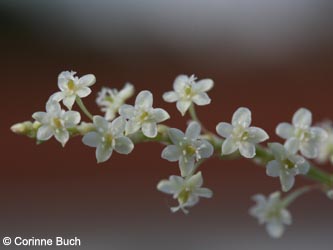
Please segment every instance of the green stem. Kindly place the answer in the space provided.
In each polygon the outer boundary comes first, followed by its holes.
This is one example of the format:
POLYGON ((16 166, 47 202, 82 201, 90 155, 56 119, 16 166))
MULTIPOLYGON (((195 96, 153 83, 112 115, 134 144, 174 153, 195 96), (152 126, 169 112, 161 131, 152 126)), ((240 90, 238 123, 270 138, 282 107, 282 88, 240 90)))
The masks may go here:
POLYGON ((289 206, 294 200, 305 193, 306 193, 314 189, 319 188, 321 187, 317 185, 313 185, 315 186, 307 186, 297 189, 293 192, 291 193, 282 200, 282 206, 285 207, 289 206))
POLYGON ((81 99, 81 97, 80 99, 77 95, 76 100, 76 102, 77 104, 86 116, 91 120, 93 120, 93 116, 92 115, 87 109, 81 99))

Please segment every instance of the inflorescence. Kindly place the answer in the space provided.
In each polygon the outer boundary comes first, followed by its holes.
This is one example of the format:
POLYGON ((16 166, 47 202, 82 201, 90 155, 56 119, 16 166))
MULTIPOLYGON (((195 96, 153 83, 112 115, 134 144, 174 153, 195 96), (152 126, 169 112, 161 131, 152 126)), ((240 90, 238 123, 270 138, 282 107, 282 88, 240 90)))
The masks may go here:
POLYGON ((207 92, 213 88, 214 82, 210 79, 197 80, 195 76, 180 75, 175 80, 173 86, 174 90, 164 93, 163 100, 171 103, 176 102, 176 106, 182 116, 189 112, 191 119, 185 132, 175 128, 170 128, 162 123, 171 117, 164 109, 153 107, 153 94, 147 90, 141 91, 136 97, 134 106, 125 103, 134 93, 134 86, 127 82, 121 90, 104 87, 98 94, 96 102, 105 116, 92 115, 83 103, 82 98, 86 97, 92 92, 90 88, 96 81, 95 75, 90 74, 80 77, 76 76, 76 72, 64 71, 59 74, 58 79, 59 91, 50 96, 46 104, 46 112, 36 112, 32 115, 33 121, 27 121, 13 125, 10 129, 15 133, 25 135, 35 139, 39 143, 48 140, 53 137, 64 147, 71 137, 81 135, 83 144, 96 149, 96 158, 98 163, 108 161, 114 151, 121 154, 130 154, 137 143, 148 141, 158 142, 166 145, 161 154, 162 159, 178 163, 180 175, 173 175, 157 184, 157 190, 169 194, 177 201, 177 205, 171 208, 172 212, 182 211, 188 214, 188 209, 198 203, 200 198, 210 198, 214 195, 210 189, 203 187, 203 177, 199 167, 207 159, 216 155, 222 159, 229 155, 253 159, 255 163, 265 166, 267 175, 273 177, 279 177, 282 192, 288 192, 293 188, 296 175, 302 175, 314 180, 314 185, 302 187, 291 192, 282 199, 280 191, 272 192, 267 198, 261 194, 254 195, 253 199, 257 204, 248 211, 251 215, 257 218, 260 224, 265 224, 268 234, 272 237, 277 238, 281 237, 284 231, 284 226, 292 224, 292 217, 287 208, 296 198, 305 193, 316 188, 326 193, 328 198, 333 199, 333 175, 325 172, 314 166, 309 160, 315 160, 319 163, 329 162, 333 165, 333 126, 329 120, 312 127, 312 114, 307 108, 301 108, 294 114, 291 124, 285 122, 278 125, 275 133, 285 141, 284 145, 276 142, 268 143, 267 149, 259 144, 269 139, 269 135, 262 129, 251 125, 252 121, 251 111, 247 108, 243 107, 238 108, 232 116, 231 123, 221 122, 216 125, 216 134, 205 129, 195 113, 195 105, 201 106, 210 104, 211 100, 207 92), (83 122, 80 113, 72 110, 74 102, 89 119, 89 122, 83 122))

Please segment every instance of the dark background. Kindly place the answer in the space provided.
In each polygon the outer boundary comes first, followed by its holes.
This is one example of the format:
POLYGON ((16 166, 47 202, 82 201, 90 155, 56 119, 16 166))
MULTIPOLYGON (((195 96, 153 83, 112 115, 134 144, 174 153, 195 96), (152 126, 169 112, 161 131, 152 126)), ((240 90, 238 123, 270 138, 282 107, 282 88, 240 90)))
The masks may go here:
MULTIPOLYGON (((290 207, 294 221, 281 240, 272 240, 247 212, 253 204, 249 197, 257 193, 268 194, 280 188, 278 180, 266 176, 263 169, 246 160, 227 161, 209 160, 202 167, 205 185, 214 191, 213 199, 203 200, 187 215, 170 213, 169 207, 174 201, 155 189, 158 181, 178 172, 177 166, 159 158, 163 147, 157 144, 137 145, 130 156, 114 154, 108 162, 97 166, 93 149, 84 146, 79 138, 71 139, 64 149, 54 139, 37 147, 33 140, 13 134, 9 129, 12 124, 31 119, 31 114, 45 109, 44 105, 49 96, 57 90, 57 75, 64 70, 75 70, 80 75, 91 73, 96 74, 97 82, 92 88, 94 92, 83 101, 95 115, 100 113, 94 101, 101 86, 120 88, 128 81, 134 84, 137 91, 148 89, 154 93, 154 106, 165 108, 173 118, 165 123, 183 130, 189 117, 182 118, 174 105, 162 101, 162 94, 171 89, 174 78, 180 74, 194 74, 201 78, 211 78, 216 82, 213 90, 209 92, 213 104, 198 109, 198 114, 209 129, 214 130, 217 122, 230 120, 234 111, 241 106, 249 107, 253 113, 253 124, 263 128, 271 135, 271 141, 279 140, 274 134, 275 126, 282 121, 290 121, 293 114, 301 106, 313 111, 315 122, 332 117, 333 67, 332 4, 328 1, 218 1, 99 1, 0 1, 1 52, 1 155, 0 194, 1 199, 0 218, 1 223, 0 236, 46 238, 60 236, 81 238, 83 249, 256 249, 332 249, 332 202, 316 191, 301 198, 290 207)), ((312 182, 297 177, 296 186, 312 182)), ((328 171, 332 171, 332 166, 322 166, 328 171)))

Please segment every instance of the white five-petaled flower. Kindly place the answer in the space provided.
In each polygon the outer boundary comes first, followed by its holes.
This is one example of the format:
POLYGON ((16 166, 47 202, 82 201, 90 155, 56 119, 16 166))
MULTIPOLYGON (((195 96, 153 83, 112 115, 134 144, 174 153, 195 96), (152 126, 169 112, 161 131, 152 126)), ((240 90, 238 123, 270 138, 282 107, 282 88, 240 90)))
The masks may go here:
POLYGON ((257 204, 251 208, 249 212, 253 217, 257 218, 260 224, 266 224, 266 229, 269 235, 274 238, 280 238, 283 234, 285 225, 291 225, 292 221, 291 215, 284 205, 282 200, 280 198, 280 192, 271 193, 267 199, 263 194, 258 194, 252 197, 257 204))
POLYGON ((318 156, 320 144, 327 138, 327 133, 322 128, 316 127, 310 127, 312 123, 312 115, 310 111, 304 108, 300 108, 294 115, 292 119, 292 124, 286 123, 281 123, 277 126, 276 131, 277 135, 286 140, 285 144, 295 144, 302 154, 304 156, 310 159, 314 159, 318 156))
POLYGON ((327 161, 329 161, 332 165, 333 163, 333 130, 332 121, 327 121, 320 124, 318 125, 326 131, 328 136, 327 136, 326 140, 325 140, 321 143, 319 147, 318 160, 319 162, 323 163, 327 161))
POLYGON ((82 140, 85 145, 92 147, 96 147, 96 158, 99 163, 107 161, 111 157, 113 150, 121 154, 128 154, 133 151, 134 146, 133 142, 129 138, 124 135, 125 126, 126 122, 123 117, 119 117, 115 119, 110 123, 104 118, 100 116, 93 116, 93 123, 96 129, 96 131, 89 132, 84 136, 82 140))
POLYGON ((105 87, 102 88, 97 97, 96 102, 101 108, 101 112, 105 112, 105 119, 110 121, 114 119, 120 107, 124 104, 126 100, 132 96, 134 92, 134 87, 131 83, 126 83, 124 87, 119 91, 117 89, 113 89, 105 87))
POLYGON ((216 130, 219 135, 226 138, 222 146, 222 155, 226 155, 234 153, 238 148, 241 155, 247 158, 252 158, 256 155, 256 151, 255 144, 265 141, 269 138, 268 134, 262 129, 257 127, 249 127, 251 123, 251 110, 242 107, 237 109, 233 115, 231 124, 223 122, 219 123, 216 127, 216 130))
POLYGON ((282 190, 285 192, 289 191, 293 186, 295 181, 295 176, 299 174, 305 174, 309 171, 310 167, 309 163, 301 156, 296 154, 298 148, 296 144, 289 143, 283 146, 279 143, 270 143, 269 146, 274 156, 275 160, 269 161, 266 167, 266 172, 268 176, 275 177, 279 177, 281 182, 282 190))
POLYGON ((60 104, 55 101, 49 100, 46 105, 46 112, 36 112, 31 116, 41 124, 37 132, 37 140, 45 141, 49 139, 53 136, 64 146, 69 139, 69 133, 67 129, 74 127, 79 123, 81 118, 80 113, 73 111, 68 111, 62 110, 60 104))
POLYGON ((153 138, 157 136, 158 131, 157 127, 157 123, 162 122, 170 118, 169 114, 163 109, 159 108, 152 108, 153 100, 153 94, 149 91, 141 91, 137 96, 135 102, 135 106, 124 104, 119 108, 119 114, 128 120, 125 131, 126 131, 126 134, 133 134, 141 129, 143 134, 149 138, 153 138))
POLYGON ((58 86, 61 91, 55 93, 49 98, 58 102, 62 100, 64 105, 70 110, 71 110, 77 96, 81 98, 88 96, 91 92, 90 86, 96 82, 96 77, 92 74, 88 74, 83 76, 79 78, 79 77, 75 76, 76 72, 72 71, 71 72, 67 71, 64 71, 59 74, 58 79, 58 86))
POLYGON ((167 160, 173 162, 179 161, 179 165, 181 172, 181 176, 187 176, 191 174, 195 166, 195 162, 201 160, 199 159, 208 158, 212 155, 214 150, 212 145, 206 140, 200 139, 201 127, 199 123, 192 121, 188 126, 186 130, 185 134, 178 129, 174 128, 169 129, 168 132, 169 137, 173 144, 174 145, 168 145, 162 152, 162 158, 167 160))
POLYGON ((164 93, 163 98, 166 102, 177 102, 176 104, 177 108, 184 117, 186 112, 189 108, 193 102, 198 105, 201 106, 209 104, 211 100, 206 92, 212 88, 214 84, 211 79, 204 79, 197 81, 195 80, 197 79, 194 75, 190 76, 184 75, 179 75, 175 80, 173 85, 174 91, 171 91, 164 93))
POLYGON ((195 175, 185 178, 178 176, 173 175, 169 177, 169 180, 163 180, 158 183, 157 188, 160 191, 168 194, 172 194, 174 199, 178 200, 179 205, 175 207, 171 207, 171 212, 176 212, 180 210, 187 214, 188 212, 187 207, 191 207, 199 202, 200 197, 208 198, 212 197, 213 193, 210 189, 201 187, 203 184, 203 180, 201 172, 195 173, 195 175))

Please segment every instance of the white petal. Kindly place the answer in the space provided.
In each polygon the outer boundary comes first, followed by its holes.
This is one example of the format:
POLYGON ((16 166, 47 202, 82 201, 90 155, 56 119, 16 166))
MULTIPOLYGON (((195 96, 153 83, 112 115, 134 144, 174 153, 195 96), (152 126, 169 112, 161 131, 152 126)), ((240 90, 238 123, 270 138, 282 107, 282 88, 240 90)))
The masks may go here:
POLYGON ((70 80, 74 80, 74 75, 77 73, 73 71, 69 72, 71 71, 64 71, 62 72, 58 75, 58 85, 59 89, 63 91, 64 90, 67 88, 68 81, 70 80))
POLYGON ((175 191, 175 187, 171 184, 174 184, 168 180, 162 180, 158 183, 157 188, 158 190, 165 193, 169 194, 173 194, 175 191))
POLYGON ((238 146, 234 140, 230 137, 228 138, 223 142, 222 149, 222 155, 228 155, 234 153, 238 148, 238 146))
POLYGON ((196 195, 192 195, 194 194, 190 195, 188 199, 185 204, 182 205, 185 207, 191 207, 198 203, 199 201, 199 197, 196 195))
POLYGON ((200 140, 200 144, 201 144, 198 149, 198 153, 201 159, 202 158, 207 158, 211 157, 214 152, 214 149, 210 142, 204 140, 200 140))
POLYGON ((123 135, 125 129, 126 123, 126 122, 124 118, 120 116, 113 120, 111 124, 111 132, 114 137, 118 137, 123 135))
POLYGON ((121 99, 125 101, 125 100, 129 98, 133 95, 135 90, 133 85, 130 83, 126 83, 124 87, 120 90, 118 94, 121 99))
POLYGON ((268 145, 274 156, 276 160, 280 161, 284 161, 282 160, 286 159, 286 150, 283 145, 282 145, 279 143, 269 143, 268 145))
POLYGON ((178 102, 177 100, 176 106, 178 110, 179 110, 182 115, 183 116, 184 116, 186 112, 189 108, 191 104, 191 101, 187 100, 179 100, 178 102))
POLYGON ((183 132, 178 129, 174 128, 170 128, 168 131, 168 135, 173 144, 178 145, 180 141, 181 142, 184 138, 184 136, 185 136, 183 132))
POLYGON ((290 225, 292 224, 292 217, 289 211, 285 209, 282 209, 281 212, 281 220, 283 224, 290 225))
POLYGON ((77 96, 79 96, 81 98, 87 97, 92 91, 91 90, 89 87, 83 87, 79 89, 76 91, 77 96))
POLYGON ((295 178, 294 175, 290 174, 288 174, 284 171, 281 171, 280 174, 280 180, 282 188, 282 189, 284 192, 288 192, 293 186, 295 182, 295 178))
POLYGON ((164 101, 168 102, 172 103, 170 102, 175 102, 179 99, 179 95, 177 93, 173 91, 170 91, 165 93, 164 92, 163 97, 164 101))
POLYGON ((54 135, 56 139, 57 140, 61 143, 63 147, 64 147, 67 142, 69 139, 69 132, 67 130, 63 129, 62 129, 58 131, 56 130, 54 134, 54 135))
POLYGON ((127 135, 133 134, 134 133, 138 131, 141 127, 141 126, 138 122, 130 120, 130 122, 129 120, 126 124, 125 130, 127 135))
POLYGON ((308 110, 304 108, 300 108, 294 115, 292 119, 292 122, 294 126, 302 128, 307 128, 311 125, 312 121, 312 113, 308 110))
POLYGON ((214 84, 213 80, 209 79, 204 79, 197 81, 194 85, 193 87, 194 91, 199 92, 206 92, 212 89, 212 88, 214 84))
POLYGON ((251 111, 247 108, 240 107, 242 108, 238 108, 233 115, 232 120, 232 125, 235 126, 240 125, 245 128, 249 126, 251 123, 251 111))
POLYGON ((276 223, 267 223, 266 228, 267 231, 270 236, 274 238, 280 238, 283 234, 284 230, 284 226, 280 223, 274 222, 276 223))
POLYGON ((63 104, 70 110, 71 110, 73 105, 75 101, 76 96, 74 95, 70 95, 72 96, 68 96, 63 99, 63 104))
POLYGON ((155 122, 159 123, 164 121, 170 118, 170 116, 164 109, 158 108, 154 108, 152 112, 152 116, 155 122))
POLYGON ((189 175, 192 171, 194 169, 194 165, 195 161, 194 157, 181 157, 179 161, 179 165, 181 172, 181 176, 185 177, 189 175))
POLYGON ((289 154, 296 154, 300 147, 300 142, 297 138, 293 137, 291 138, 290 138, 285 142, 284 146, 287 152, 289 152, 289 154))
POLYGON ((88 74, 83 76, 79 79, 78 84, 79 86, 86 87, 92 86, 96 81, 96 77, 92 74, 88 74))
POLYGON ((209 198, 210 198, 214 195, 213 194, 212 190, 211 190, 207 188, 200 188, 196 190, 195 189, 195 194, 200 197, 209 198))
POLYGON ((225 138, 229 137, 232 133, 233 129, 233 126, 231 124, 223 122, 221 122, 216 126, 216 130, 219 135, 225 138))
POLYGON ((264 141, 268 139, 269 139, 269 137, 267 133, 262 129, 257 127, 251 127, 248 129, 249 137, 249 142, 255 143, 259 143, 264 141))
POLYGON ((145 136, 150 138, 154 138, 156 137, 158 133, 157 126, 155 122, 147 122, 142 124, 142 131, 145 136))
POLYGON ((190 177, 187 181, 187 185, 190 187, 194 188, 198 188, 202 186, 203 184, 203 179, 201 171, 199 171, 199 172, 190 177))
POLYGON ((194 103, 200 106, 207 105, 211 103, 211 100, 207 94, 208 93, 199 93, 195 95, 194 95, 192 99, 194 103))
POLYGON ((179 93, 180 92, 182 92, 185 87, 187 82, 188 82, 189 78, 188 76, 184 75, 179 75, 175 80, 173 86, 175 91, 179 93))
POLYGON ((135 108, 132 106, 127 104, 123 104, 119 109, 119 114, 125 118, 126 119, 132 119, 130 118, 134 117, 135 113, 135 108))
POLYGON ((47 125, 44 125, 40 127, 37 132, 37 139, 43 141, 45 141, 49 139, 53 136, 53 131, 51 127, 47 125))
POLYGON ((134 148, 134 144, 133 143, 128 137, 123 136, 115 139, 115 145, 114 147, 115 151, 121 154, 127 154, 131 153, 134 148))
POLYGON ((318 155, 318 145, 315 143, 308 142, 306 143, 302 143, 300 146, 300 150, 302 154, 303 155, 307 158, 309 159, 313 159, 317 157, 318 155))
POLYGON ((149 108, 152 107, 153 101, 153 96, 151 92, 149 91, 141 91, 137 96, 135 102, 135 107, 145 108, 149 108))
POLYGON ((239 143, 239 150, 241 155, 247 158, 253 158, 256 154, 256 149, 254 144, 249 142, 244 142, 246 141, 239 143))
POLYGON ((112 147, 106 147, 102 144, 100 144, 97 146, 96 153, 96 158, 98 163, 104 162, 108 160, 111 157, 113 149, 112 147))
POLYGON ((307 174, 310 169, 310 165, 307 161, 303 161, 305 162, 299 163, 297 165, 298 169, 300 174, 305 174, 303 175, 307 174))
POLYGON ((52 94, 49 99, 57 102, 60 102, 65 96, 64 92, 57 92, 53 94, 52 94))
POLYGON ((84 144, 90 147, 97 147, 101 140, 101 138, 99 134, 93 131, 94 132, 90 132, 84 135, 82 139, 83 144, 84 144))
POLYGON ((32 118, 41 123, 41 124, 45 124, 48 123, 48 116, 46 112, 35 112, 32 116, 32 118))
POLYGON ((252 198, 256 203, 261 204, 265 203, 266 201, 266 197, 264 195, 260 194, 255 194, 257 195, 253 195, 252 198))
POLYGON ((280 175, 280 171, 281 165, 278 161, 274 160, 273 160, 269 162, 268 163, 266 167, 266 174, 269 176, 274 177, 278 177, 280 175))
POLYGON ((80 122, 81 118, 81 116, 79 112, 73 111, 68 111, 64 113, 63 117, 62 117, 65 123, 64 124, 65 127, 68 128, 73 127, 80 122))
POLYGON ((61 107, 59 103, 55 101, 51 100, 48 100, 46 104, 46 109, 47 113, 53 114, 56 115, 60 113, 61 111, 61 107))
POLYGON ((94 116, 93 118, 93 122, 97 129, 101 129, 103 131, 107 131, 108 129, 109 122, 103 117, 101 116, 94 116))
POLYGON ((311 135, 313 136, 313 140, 317 142, 321 142, 325 141, 328 137, 328 136, 327 132, 323 129, 319 127, 312 127, 310 130, 311 135))
POLYGON ((193 139, 193 140, 198 138, 201 132, 201 127, 199 123, 194 121, 190 122, 187 128, 185 133, 185 137, 187 137, 189 139, 193 139))
POLYGON ((167 147, 163 149, 161 156, 162 158, 167 160, 171 162, 174 162, 179 160, 181 153, 179 147, 178 147, 174 145, 168 145, 167 147))
POLYGON ((280 123, 276 128, 276 134, 282 138, 285 139, 287 139, 293 136, 294 132, 294 128, 291 124, 287 123, 280 123))

